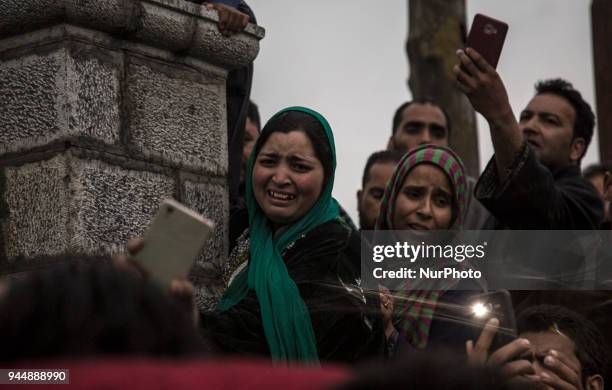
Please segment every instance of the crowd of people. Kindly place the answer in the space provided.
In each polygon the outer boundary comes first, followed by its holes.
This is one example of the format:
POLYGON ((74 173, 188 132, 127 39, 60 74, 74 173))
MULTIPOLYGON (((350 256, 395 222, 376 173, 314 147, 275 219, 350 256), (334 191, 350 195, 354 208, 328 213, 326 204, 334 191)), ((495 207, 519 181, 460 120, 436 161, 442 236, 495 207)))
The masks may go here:
MULTIPOLYGON (((392 129, 386 150, 375 151, 367 160, 358 194, 358 227, 332 195, 337 160, 332 125, 319 113, 307 107, 288 107, 273 115, 262 128, 256 104, 248 100, 252 67, 231 79, 244 88, 228 84, 228 99, 232 99, 229 145, 236 190, 232 195, 229 238, 231 250, 221 275, 224 290, 215 307, 200 311, 195 306, 193 285, 183 279, 169 287, 155 285, 129 256, 87 264, 76 262, 27 275, 14 282, 0 285, 0 360, 7 362, 45 358, 123 355, 212 358, 217 356, 266 357, 279 364, 295 363, 318 365, 333 362, 363 367, 340 388, 388 388, 402 386, 421 388, 603 389, 609 368, 605 329, 587 318, 579 305, 565 307, 549 296, 562 296, 564 292, 516 294, 517 336, 504 345, 493 345, 500 320, 493 318, 479 328, 461 311, 474 295, 487 291, 487 285, 473 280, 449 279, 433 288, 414 282, 396 291, 381 285, 378 289, 365 289, 361 283, 362 231, 444 231, 449 241, 461 230, 603 230, 612 227, 612 181, 609 164, 580 169, 594 132, 595 114, 570 82, 557 78, 536 83, 535 94, 517 118, 512 111, 501 76, 472 48, 457 50, 457 65, 453 68, 458 87, 488 122, 495 154, 477 179, 468 175, 460 157, 449 144, 452 120, 443 106, 430 99, 401 103, 392 120, 392 129)), ((219 28, 225 35, 241 30, 251 18, 227 4, 207 5, 219 11, 219 28)), ((612 315, 607 295, 591 300, 596 309, 612 315)), ((589 304, 590 294, 577 298, 581 305, 589 304)))

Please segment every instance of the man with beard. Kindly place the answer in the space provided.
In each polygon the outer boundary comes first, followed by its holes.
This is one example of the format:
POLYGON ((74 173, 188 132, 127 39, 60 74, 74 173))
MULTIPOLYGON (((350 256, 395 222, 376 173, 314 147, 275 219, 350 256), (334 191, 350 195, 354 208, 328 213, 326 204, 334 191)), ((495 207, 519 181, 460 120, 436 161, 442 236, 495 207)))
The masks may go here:
POLYGON ((585 154, 592 137, 595 118, 590 106, 570 83, 561 79, 548 80, 536 84, 536 94, 522 112, 517 123, 512 111, 503 82, 497 72, 472 48, 457 51, 459 63, 453 68, 459 87, 469 98, 475 110, 482 114, 488 121, 495 154, 480 178, 475 191, 476 197, 496 218, 487 222, 488 228, 509 227, 513 229, 563 229, 568 230, 597 229, 603 221, 603 204, 594 187, 580 175, 580 162, 585 154))

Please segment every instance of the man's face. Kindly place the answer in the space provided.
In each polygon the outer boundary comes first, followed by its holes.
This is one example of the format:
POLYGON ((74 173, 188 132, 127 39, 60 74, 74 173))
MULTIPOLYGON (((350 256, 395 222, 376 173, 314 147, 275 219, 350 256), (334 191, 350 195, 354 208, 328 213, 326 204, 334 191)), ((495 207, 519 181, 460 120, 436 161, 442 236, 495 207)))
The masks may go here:
POLYGON ((389 148, 395 150, 410 150, 422 144, 433 144, 439 146, 448 146, 448 125, 444 114, 440 108, 428 103, 423 104, 417 103, 413 103, 404 109, 402 115, 401 120, 392 137, 389 143, 389 148))
POLYGON ((537 159, 552 171, 579 160, 585 147, 584 139, 580 138, 573 139, 573 130, 576 116, 576 112, 569 102, 556 94, 545 93, 534 97, 520 115, 519 127, 527 141, 534 151, 537 159))
POLYGON ((357 195, 358 199, 358 207, 360 228, 363 230, 374 230, 376 219, 380 209, 381 202, 387 182, 391 178, 396 164, 392 162, 385 162, 383 163, 376 163, 371 166, 369 172, 369 177, 363 189, 358 191, 357 195))
MULTIPOLYGON (((554 378, 559 378, 564 382, 572 382, 573 377, 577 378, 576 381, 583 385, 585 389, 600 389, 599 375, 594 375, 588 378, 582 378, 582 365, 576 354, 576 347, 574 342, 560 331, 552 330, 538 332, 524 332, 519 337, 528 339, 531 344, 531 350, 520 357, 531 361, 536 375, 547 375, 554 378), (556 357, 550 356, 556 352, 556 357)), ((552 389, 551 387, 541 386, 548 389, 552 389)))

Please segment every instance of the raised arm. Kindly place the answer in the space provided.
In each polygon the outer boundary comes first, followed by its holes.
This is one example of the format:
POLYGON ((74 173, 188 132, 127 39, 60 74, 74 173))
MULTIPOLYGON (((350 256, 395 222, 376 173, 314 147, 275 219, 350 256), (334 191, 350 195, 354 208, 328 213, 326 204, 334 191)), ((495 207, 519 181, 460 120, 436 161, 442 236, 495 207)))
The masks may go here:
POLYGON ((504 85, 499 75, 494 68, 489 65, 483 57, 470 47, 465 50, 458 50, 457 55, 460 62, 452 68, 456 76, 459 88, 464 92, 469 99, 474 109, 485 117, 489 124, 492 141, 495 153, 495 159, 500 181, 504 180, 508 174, 507 170, 520 150, 523 140, 518 124, 512 111, 504 85))

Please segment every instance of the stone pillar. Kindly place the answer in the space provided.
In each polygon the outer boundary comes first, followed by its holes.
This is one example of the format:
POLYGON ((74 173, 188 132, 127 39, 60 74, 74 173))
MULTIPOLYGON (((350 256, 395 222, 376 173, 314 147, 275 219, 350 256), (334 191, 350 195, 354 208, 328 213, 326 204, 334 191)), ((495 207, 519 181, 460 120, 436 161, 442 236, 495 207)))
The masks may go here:
POLYGON ((92 259, 122 251, 128 238, 142 235, 163 197, 173 197, 216 221, 217 232, 191 273, 196 284, 205 285, 227 253, 228 208, 226 102, 225 84, 228 71, 251 62, 256 57, 264 29, 251 24, 241 33, 227 39, 217 31, 217 12, 180 0, 4 0, 0 8, 0 274, 24 271, 71 258, 92 259))

